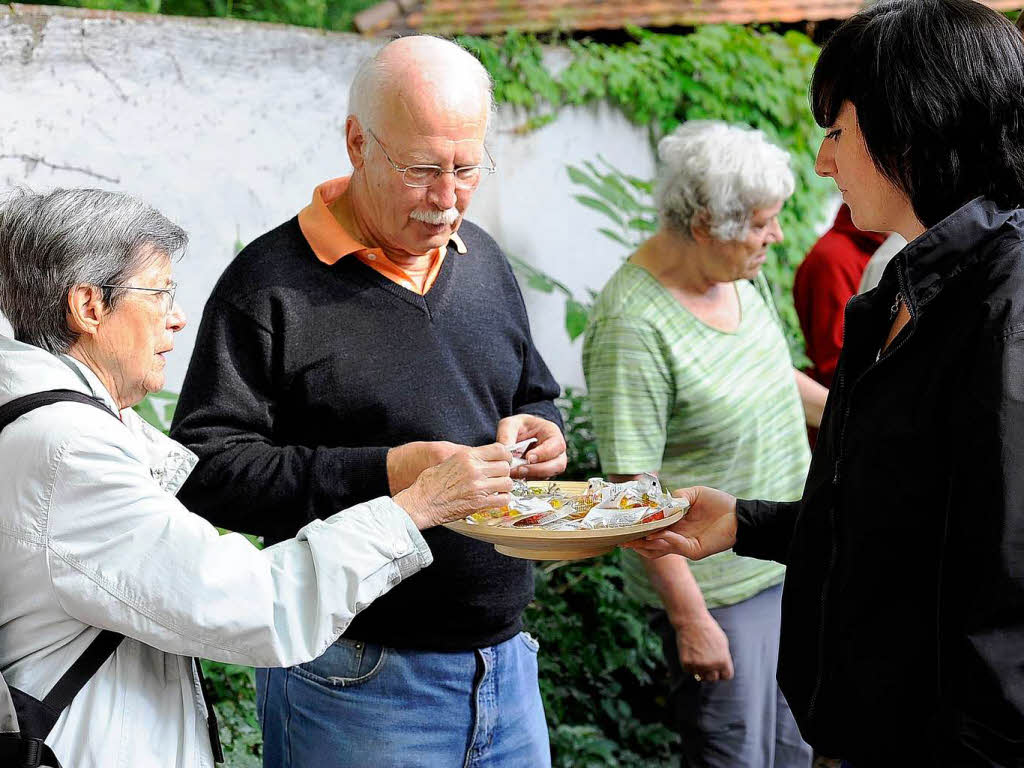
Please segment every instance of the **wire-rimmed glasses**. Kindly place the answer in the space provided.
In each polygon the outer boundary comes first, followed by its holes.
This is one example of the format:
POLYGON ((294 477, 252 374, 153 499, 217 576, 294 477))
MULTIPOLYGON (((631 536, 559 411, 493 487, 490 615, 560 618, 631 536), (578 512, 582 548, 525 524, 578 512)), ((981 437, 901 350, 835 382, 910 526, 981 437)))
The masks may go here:
POLYGON ((165 314, 169 314, 174 306, 177 286, 177 282, 171 282, 168 288, 154 288, 125 285, 102 284, 98 286, 103 288, 141 291, 161 295, 165 314))
POLYGON ((439 166, 424 164, 405 166, 398 165, 391 159, 385 147, 372 131, 367 131, 381 148, 386 158, 394 170, 402 174, 403 181, 406 186, 414 188, 423 188, 431 186, 441 175, 449 173, 453 175, 456 188, 465 190, 475 188, 479 183, 482 177, 496 172, 496 167, 493 159, 485 145, 484 150, 491 165, 479 165, 462 166, 451 169, 444 169, 439 166))

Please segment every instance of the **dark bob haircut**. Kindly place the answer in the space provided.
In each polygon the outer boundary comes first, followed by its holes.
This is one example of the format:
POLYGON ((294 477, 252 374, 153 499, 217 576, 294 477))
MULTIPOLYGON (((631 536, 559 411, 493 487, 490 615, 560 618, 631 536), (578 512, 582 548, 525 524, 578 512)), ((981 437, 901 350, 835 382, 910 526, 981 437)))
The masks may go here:
POLYGON ((878 170, 908 197, 919 220, 929 228, 975 197, 985 196, 1006 207, 1020 207, 1024 200, 1024 37, 1006 17, 973 0, 882 0, 844 21, 824 47, 816 65, 811 86, 811 103, 816 122, 824 128, 833 125, 844 102, 853 104, 866 147, 878 170))

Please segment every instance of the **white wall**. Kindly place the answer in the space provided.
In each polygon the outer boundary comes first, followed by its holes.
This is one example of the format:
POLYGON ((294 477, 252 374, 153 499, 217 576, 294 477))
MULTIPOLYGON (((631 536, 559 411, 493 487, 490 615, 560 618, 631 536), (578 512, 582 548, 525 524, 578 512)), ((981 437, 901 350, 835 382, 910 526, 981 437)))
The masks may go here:
MULTIPOLYGON (((148 201, 188 230, 192 238, 189 255, 176 267, 180 300, 192 322, 180 335, 168 368, 167 388, 180 389, 203 305, 239 238, 244 243, 295 214, 306 203, 317 182, 350 172, 342 141, 348 86, 358 62, 377 45, 358 36, 255 23, 91 12, 42 6, 0 6, 0 113, 0 190, 24 184, 39 192, 57 186, 89 186, 127 191, 148 201)), ((629 124, 617 111, 604 107, 564 110, 557 121, 532 134, 515 131, 526 118, 507 109, 499 113, 489 144, 500 170, 477 193, 467 216, 487 229, 508 252, 532 262, 584 296, 588 286, 599 290, 626 253, 596 232, 602 217, 576 203, 564 166, 603 155, 618 166, 645 177, 653 173, 653 161, 644 129, 629 124)), ((581 385, 580 341, 570 344, 563 328, 563 299, 524 289, 535 337, 547 362, 562 385, 581 385)))

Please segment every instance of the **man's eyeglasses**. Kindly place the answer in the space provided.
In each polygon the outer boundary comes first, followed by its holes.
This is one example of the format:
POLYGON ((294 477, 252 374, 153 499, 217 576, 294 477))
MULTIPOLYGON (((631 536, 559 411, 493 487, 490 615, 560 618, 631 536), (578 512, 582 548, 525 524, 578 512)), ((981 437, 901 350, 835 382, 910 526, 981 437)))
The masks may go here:
POLYGON ((381 148, 386 158, 394 170, 402 174, 404 185, 414 188, 422 188, 431 186, 443 174, 453 174, 456 188, 461 189, 472 189, 476 187, 483 176, 495 173, 496 169, 493 159, 485 145, 484 150, 491 165, 478 165, 462 166, 451 169, 444 169, 436 165, 420 165, 400 166, 391 159, 384 146, 372 131, 368 131, 381 148))
POLYGON ((109 289, 131 290, 140 291, 156 294, 160 294, 163 304, 163 310, 165 314, 169 314, 174 306, 177 283, 171 282, 170 287, 163 289, 122 285, 102 284, 98 287, 109 289))

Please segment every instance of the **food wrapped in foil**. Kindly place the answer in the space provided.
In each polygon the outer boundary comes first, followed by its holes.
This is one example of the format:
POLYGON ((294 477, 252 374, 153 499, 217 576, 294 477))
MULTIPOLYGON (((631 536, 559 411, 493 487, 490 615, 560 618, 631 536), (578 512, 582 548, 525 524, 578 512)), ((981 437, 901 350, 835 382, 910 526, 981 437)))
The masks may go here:
POLYGON ((687 507, 689 503, 664 492, 657 478, 646 473, 640 479, 621 483, 612 483, 599 478, 591 478, 584 493, 572 495, 562 492, 555 482, 546 487, 530 486, 522 481, 515 481, 512 493, 512 500, 508 506, 474 514, 466 519, 469 523, 505 527, 563 531, 619 527, 640 524, 666 518, 687 507))

